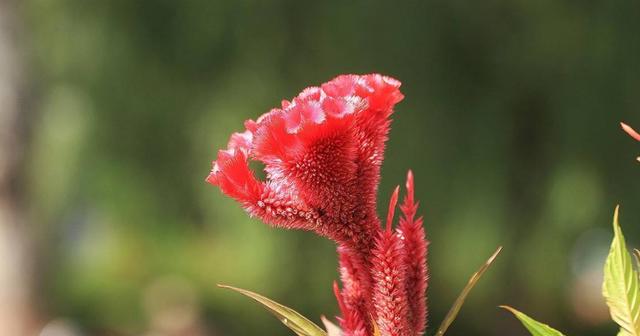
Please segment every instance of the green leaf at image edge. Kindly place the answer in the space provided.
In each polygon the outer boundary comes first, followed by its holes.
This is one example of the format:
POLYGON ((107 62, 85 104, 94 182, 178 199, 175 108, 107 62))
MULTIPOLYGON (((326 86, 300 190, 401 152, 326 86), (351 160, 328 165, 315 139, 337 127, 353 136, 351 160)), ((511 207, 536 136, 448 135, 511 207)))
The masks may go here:
POLYGON ((534 336, 563 336, 563 334, 547 325, 536 321, 525 314, 511 307, 507 306, 500 306, 500 307, 509 311, 514 314, 517 319, 520 320, 527 330, 534 336))
POLYGON ((619 207, 616 207, 613 220, 614 237, 611 246, 605 265, 604 270, 603 294, 609 307, 612 319, 622 328, 618 336, 640 336, 640 291, 638 275, 634 270, 630 254, 627 250, 626 244, 618 219, 619 207))
POLYGON ((296 333, 299 336, 327 336, 327 333, 318 326, 294 310, 278 303, 259 294, 247 290, 225 285, 218 285, 218 287, 232 290, 240 293, 253 299, 261 304, 281 321, 286 326, 296 333))

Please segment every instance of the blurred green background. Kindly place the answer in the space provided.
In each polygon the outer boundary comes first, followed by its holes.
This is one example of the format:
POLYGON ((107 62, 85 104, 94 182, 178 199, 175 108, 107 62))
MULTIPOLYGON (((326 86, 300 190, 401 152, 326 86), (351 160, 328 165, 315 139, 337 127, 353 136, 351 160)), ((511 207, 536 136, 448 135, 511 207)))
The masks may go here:
POLYGON ((19 188, 29 225, 26 240, 31 242, 33 326, 36 334, 59 335, 289 335, 289 331, 252 301, 214 286, 219 282, 251 289, 282 302, 318 321, 321 314, 333 317, 338 311, 330 286, 337 276, 334 244, 309 233, 271 229, 246 215, 234 202, 203 181, 217 152, 245 119, 254 118, 310 85, 316 85, 343 73, 383 73, 401 79, 406 99, 397 106, 382 174, 379 205, 385 204, 394 185, 403 183, 407 169, 413 169, 430 242, 429 331, 431 335, 468 278, 499 244, 506 247, 494 267, 474 290, 449 333, 453 335, 526 335, 526 331, 497 305, 510 304, 572 335, 614 335, 616 331, 600 295, 601 271, 611 235, 610 224, 614 206, 622 203, 622 224, 631 246, 640 246, 640 167, 634 160, 640 147, 618 129, 620 119, 640 128, 640 1, 551 0, 323 1, 24 0, 13 6, 20 31, 20 53, 24 71, 23 118, 26 131, 19 188))

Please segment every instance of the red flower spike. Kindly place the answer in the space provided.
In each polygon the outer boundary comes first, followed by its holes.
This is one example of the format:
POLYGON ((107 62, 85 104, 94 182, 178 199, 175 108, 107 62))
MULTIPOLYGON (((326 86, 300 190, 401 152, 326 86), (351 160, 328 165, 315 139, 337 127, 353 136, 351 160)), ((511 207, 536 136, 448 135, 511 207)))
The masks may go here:
POLYGON ((369 264, 360 253, 355 253, 345 246, 339 246, 338 250, 341 280, 344 286, 339 301, 339 305, 343 316, 339 320, 345 336, 362 335, 368 335, 371 329, 370 322, 370 292, 371 282, 369 264))
POLYGON ((367 328, 365 324, 364 320, 360 314, 356 311, 348 308, 343 299, 343 295, 340 291, 338 284, 334 280, 333 287, 334 294, 338 302, 339 307, 343 317, 337 317, 337 319, 340 324, 342 328, 342 336, 367 336, 367 328))
POLYGON ((401 206, 400 206, 402 214, 398 231, 403 239, 404 245, 404 253, 406 268, 407 266, 405 284, 407 292, 409 312, 408 316, 411 324, 414 335, 421 335, 425 331, 427 318, 426 293, 428 282, 427 253, 428 243, 425 239, 425 235, 422 217, 415 218, 418 206, 414 199, 414 181, 412 172, 410 170, 407 175, 407 183, 406 181, 407 194, 401 206))
POLYGON ((380 232, 372 252, 372 276, 373 280, 372 297, 375 314, 375 321, 380 330, 381 336, 413 336, 408 317, 408 300, 405 286, 406 276, 406 269, 403 243, 400 236, 389 230, 380 232))
POLYGON ((300 228, 314 231, 366 254, 379 228, 375 207, 380 168, 394 105, 404 98, 399 90, 400 81, 377 74, 365 75, 342 75, 319 87, 307 88, 291 101, 282 101, 282 108, 273 109, 256 120, 245 122, 246 132, 232 134, 228 147, 229 154, 220 154, 207 181, 220 187, 223 192, 239 201, 249 213, 270 224, 287 228, 300 228), (267 182, 257 181, 248 168, 248 159, 255 159, 265 163, 267 182))

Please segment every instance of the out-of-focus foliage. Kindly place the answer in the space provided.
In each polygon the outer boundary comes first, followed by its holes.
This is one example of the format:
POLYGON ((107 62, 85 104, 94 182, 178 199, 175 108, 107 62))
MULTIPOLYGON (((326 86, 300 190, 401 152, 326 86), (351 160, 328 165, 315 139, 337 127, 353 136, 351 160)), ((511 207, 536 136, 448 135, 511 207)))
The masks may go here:
MULTIPOLYGON (((631 256, 629 252, 618 220, 620 208, 616 207, 613 220, 614 237, 604 266, 603 295, 609 307, 611 317, 620 327, 620 331, 616 334, 620 336, 632 336, 640 334, 640 309, 639 276, 638 271, 634 270, 631 256)), ((563 336, 560 332, 546 325, 536 321, 519 311, 507 306, 500 306, 510 311, 517 317, 533 336, 563 336)), ((636 250, 636 254, 640 253, 636 250)))
MULTIPOLYGON (((407 169, 413 168, 430 241, 430 321, 440 321, 478 259, 499 244, 508 252, 471 296, 450 334, 524 335, 518 323, 491 308, 506 301, 573 335, 609 335, 615 333, 600 293, 602 266, 608 247, 607 215, 613 203, 640 204, 640 170, 633 161, 636 144, 618 131, 618 120, 639 125, 640 113, 640 2, 629 0, 595 1, 354 1, 302 2, 298 1, 26 0, 20 2, 29 90, 27 97, 31 135, 27 153, 26 186, 35 249, 38 308, 45 319, 64 319, 89 335, 168 333, 187 328, 208 335, 273 335, 282 333, 282 327, 261 310, 215 287, 215 283, 230 283, 252 289, 297 308, 304 316, 317 317, 337 311, 330 284, 337 276, 333 245, 308 233, 272 230, 246 216, 237 205, 203 182, 217 149, 224 146, 231 131, 241 129, 243 120, 260 115, 307 85, 325 81, 340 73, 382 72, 401 79, 406 99, 398 106, 385 160, 380 200, 401 182, 407 169), (245 316, 240 324, 230 317, 245 316)), ((640 219, 640 208, 628 206, 625 214, 631 223, 640 219)), ((627 231, 632 246, 640 231, 631 225, 627 231)))

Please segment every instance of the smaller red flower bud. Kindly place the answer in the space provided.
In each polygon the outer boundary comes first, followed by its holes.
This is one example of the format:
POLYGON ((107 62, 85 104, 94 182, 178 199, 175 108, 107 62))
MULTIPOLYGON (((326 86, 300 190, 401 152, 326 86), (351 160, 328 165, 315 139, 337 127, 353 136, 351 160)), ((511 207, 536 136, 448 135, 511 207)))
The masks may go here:
POLYGON ((418 206, 414 198, 414 180, 413 173, 409 170, 406 183, 407 193, 401 206, 400 206, 402 214, 398 231, 402 238, 404 243, 404 252, 406 271, 405 287, 407 291, 409 312, 408 316, 415 335, 420 335, 425 332, 427 317, 426 292, 428 283, 427 252, 428 242, 425 238, 425 234, 422 217, 415 218, 418 206))
POLYGON ((338 300, 340 309, 343 317, 339 320, 345 336, 363 335, 367 335, 370 328, 371 313, 369 300, 371 284, 369 264, 361 254, 353 251, 345 246, 339 246, 338 250, 341 280, 343 287, 342 292, 337 292, 337 286, 334 286, 334 291, 339 298, 338 300))
POLYGON ((375 316, 375 321, 382 336, 413 336, 412 327, 409 320, 409 311, 406 287, 406 275, 407 269, 403 238, 392 230, 392 224, 396 206, 398 201, 399 187, 396 187, 390 199, 385 230, 378 233, 372 252, 372 266, 371 273, 373 281, 372 290, 372 300, 375 316))
POLYGON ((372 296, 376 323, 382 336, 408 336, 412 335, 411 327, 408 318, 409 311, 407 294, 405 285, 406 273, 405 257, 401 238, 389 229, 379 232, 372 255, 372 275, 373 281, 372 296))
POLYGON ((345 294, 340 291, 338 284, 334 280, 333 286, 334 294, 338 302, 342 317, 336 317, 342 329, 343 336, 368 336, 366 317, 361 310, 349 306, 344 299, 345 294))

